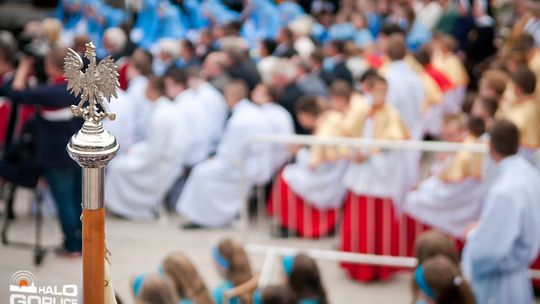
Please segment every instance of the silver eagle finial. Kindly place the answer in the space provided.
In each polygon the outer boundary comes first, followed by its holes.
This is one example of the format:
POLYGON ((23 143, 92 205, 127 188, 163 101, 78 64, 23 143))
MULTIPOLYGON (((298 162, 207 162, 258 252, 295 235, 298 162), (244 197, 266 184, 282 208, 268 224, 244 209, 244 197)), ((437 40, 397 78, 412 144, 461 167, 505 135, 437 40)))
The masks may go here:
POLYGON ((96 61, 96 49, 93 43, 91 42, 86 44, 86 50, 84 55, 90 62, 84 73, 82 70, 84 65, 81 56, 76 52, 70 48, 64 60, 64 74, 67 81, 67 89, 76 96, 81 96, 81 100, 77 106, 73 105, 71 107, 72 113, 76 116, 81 116, 87 121, 91 121, 97 124, 106 117, 111 120, 114 120, 116 116, 108 110, 104 102, 106 99, 109 103, 112 97, 117 98, 117 92, 119 87, 117 67, 110 55, 105 58, 98 63, 96 61), (82 106, 88 101, 88 106, 84 107, 82 106), (101 107, 102 111, 97 107, 98 103, 101 107))

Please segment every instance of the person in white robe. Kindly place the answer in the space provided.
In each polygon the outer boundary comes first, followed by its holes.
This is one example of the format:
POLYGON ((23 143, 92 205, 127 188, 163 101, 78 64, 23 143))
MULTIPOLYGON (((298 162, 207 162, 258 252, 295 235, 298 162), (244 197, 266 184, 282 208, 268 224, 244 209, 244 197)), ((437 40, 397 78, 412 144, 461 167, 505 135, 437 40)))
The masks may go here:
POLYGON ((146 139, 135 144, 125 154, 118 156, 116 161, 111 163, 108 168, 105 186, 105 203, 108 210, 115 214, 128 219, 137 220, 147 220, 156 218, 159 214, 164 196, 174 181, 181 173, 179 162, 182 158, 181 151, 178 146, 176 131, 178 116, 174 106, 170 100, 164 96, 164 90, 162 80, 151 76, 148 81, 146 92, 146 97, 156 105, 150 119, 148 127, 148 135, 146 139))
POLYGON ((129 99, 133 105, 135 117, 133 117, 135 126, 134 142, 145 140, 149 122, 155 103, 150 102, 146 97, 145 91, 147 84, 147 76, 152 74, 152 55, 146 51, 141 49, 136 49, 131 57, 127 71, 128 86, 127 93, 129 99))
MULTIPOLYGON (((484 190, 482 175, 483 175, 483 155, 462 150, 435 164, 432 168, 432 175, 420 183, 419 187, 408 194, 403 207, 405 213, 421 223, 449 234, 457 238, 461 238, 469 223, 479 218, 481 207, 481 195, 484 190)), ((443 134, 443 140, 448 141, 461 142, 467 144, 478 144, 483 142, 480 138, 484 132, 485 127, 481 118, 469 118, 469 128, 467 132, 465 117, 461 115, 454 115, 446 118, 443 134)))
POLYGON ((225 130, 216 152, 215 156, 195 166, 188 179, 176 206, 176 210, 190 222, 184 228, 213 227, 228 225, 233 221, 245 202, 246 197, 251 187, 256 183, 257 179, 265 170, 261 163, 264 159, 264 149, 257 145, 247 145, 255 135, 271 132, 272 128, 260 107, 246 99, 248 90, 244 82, 236 80, 231 82, 225 87, 224 94, 232 114, 227 122, 225 130))
POLYGON ((540 175, 531 164, 521 156, 517 154, 519 146, 519 130, 514 124, 508 121, 497 121, 491 130, 490 147, 490 156, 497 164, 488 180, 488 188, 483 204, 483 209, 477 225, 473 225, 466 235, 467 241, 463 250, 462 263, 464 274, 471 282, 478 303, 534 303, 529 271, 529 265, 535 260, 540 248, 540 175))
MULTIPOLYGON (((397 110, 409 133, 411 140, 421 140, 424 134, 424 119, 422 111, 424 102, 426 98, 426 93, 420 76, 411 67, 405 60, 406 52, 406 48, 405 39, 402 34, 395 33, 391 35, 388 40, 385 52, 391 61, 387 66, 385 77, 388 83, 388 87, 387 102, 397 110)), ((420 177, 420 173, 419 169, 420 165, 421 151, 408 151, 406 152, 400 152, 407 158, 406 163, 409 166, 407 170, 409 172, 408 179, 409 183, 406 187, 411 187, 419 181, 420 177)))
MULTIPOLYGON (((110 133, 114 135, 120 147, 117 155, 121 155, 128 151, 135 140, 135 106, 127 93, 120 90, 118 93, 118 97, 112 99, 110 104, 107 105, 109 110, 116 115, 115 121, 105 120, 103 121, 103 125, 110 133)), ((116 160, 114 159, 110 161, 116 160)))
POLYGON ((426 93, 421 78, 410 66, 405 60, 406 52, 405 41, 402 34, 392 34, 389 38, 386 54, 391 61, 387 66, 385 76, 388 83, 388 89, 387 102, 398 110, 401 117, 410 132, 411 139, 417 140, 421 139, 423 135, 422 114, 422 108, 425 98, 426 93))
MULTIPOLYGON (((258 84, 252 92, 252 99, 256 104, 260 106, 268 121, 272 128, 271 134, 284 135, 294 135, 294 126, 293 119, 290 113, 281 106, 274 102, 278 99, 276 89, 264 84, 258 84)), ((281 144, 259 143, 267 148, 267 164, 265 172, 259 176, 257 184, 260 185, 265 185, 271 180, 279 169, 288 161, 291 156, 288 146, 281 144)))

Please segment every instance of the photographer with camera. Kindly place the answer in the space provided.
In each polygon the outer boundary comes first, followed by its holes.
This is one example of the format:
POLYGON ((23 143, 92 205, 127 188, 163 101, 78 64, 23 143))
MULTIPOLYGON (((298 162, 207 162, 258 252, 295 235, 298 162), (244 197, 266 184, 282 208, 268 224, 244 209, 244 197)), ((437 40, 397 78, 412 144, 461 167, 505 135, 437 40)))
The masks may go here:
POLYGON ((44 56, 43 67, 47 79, 46 83, 33 86, 28 85, 28 80, 35 69, 36 58, 24 55, 20 59, 11 88, 7 89, 5 93, 14 103, 22 104, 35 105, 37 112, 35 119, 36 139, 36 159, 43 175, 47 181, 57 207, 59 219, 64 236, 63 247, 56 252, 61 256, 74 257, 80 256, 82 243, 81 234, 81 197, 82 193, 81 184, 81 169, 69 156, 66 150, 66 146, 71 136, 81 128, 82 120, 74 117, 71 112, 70 105, 77 103, 77 99, 67 91, 67 83, 63 75, 63 61, 68 49, 62 48, 53 48, 44 56))

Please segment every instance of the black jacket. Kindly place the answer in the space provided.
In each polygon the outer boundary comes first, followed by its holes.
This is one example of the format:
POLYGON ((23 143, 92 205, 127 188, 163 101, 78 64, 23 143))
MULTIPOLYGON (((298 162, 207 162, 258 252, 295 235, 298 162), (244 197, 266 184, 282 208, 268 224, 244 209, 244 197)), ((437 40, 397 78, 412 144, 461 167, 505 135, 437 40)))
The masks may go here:
MULTIPOLYGON (((73 118, 69 120, 57 121, 50 121, 43 118, 38 112, 36 119, 36 151, 38 163, 45 169, 60 169, 78 166, 69 156, 67 152, 66 147, 72 135, 76 133, 82 126, 82 119, 78 118, 73 118)), ((66 90, 67 84, 64 83, 49 85, 40 85, 34 88, 29 88, 23 91, 19 91, 4 87, 5 94, 15 103, 36 105, 42 108, 55 109, 65 108, 78 103, 78 99, 66 90)))

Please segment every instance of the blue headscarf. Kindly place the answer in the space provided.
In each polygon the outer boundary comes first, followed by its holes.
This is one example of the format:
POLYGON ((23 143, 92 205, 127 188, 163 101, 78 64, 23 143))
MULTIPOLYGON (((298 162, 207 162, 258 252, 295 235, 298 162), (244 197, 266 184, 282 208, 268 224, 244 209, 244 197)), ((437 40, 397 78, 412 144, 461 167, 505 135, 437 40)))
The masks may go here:
POLYGON ((331 26, 328 30, 328 39, 331 40, 351 40, 353 39, 356 32, 356 30, 353 24, 349 22, 345 22, 347 23, 338 23, 331 26))
POLYGON ((281 23, 284 25, 288 25, 291 21, 298 19, 300 17, 305 15, 305 12, 303 8, 297 3, 290 1, 284 1, 278 5, 281 23))
POLYGON ((147 47, 156 41, 159 27, 159 20, 157 16, 157 11, 159 0, 143 0, 142 5, 140 9, 135 23, 132 28, 132 33, 131 37, 133 41, 137 44, 142 47, 147 47))
POLYGON ((246 8, 251 11, 249 17, 244 23, 242 30, 242 34, 246 40, 253 44, 260 40, 268 38, 274 38, 281 26, 279 15, 279 10, 273 2, 268 0, 252 0, 250 7, 246 8))
POLYGON ((56 12, 56 18, 60 20, 63 24, 65 30, 71 30, 75 28, 77 24, 80 20, 82 16, 81 7, 81 1, 77 0, 62 0, 58 2, 58 6, 56 12), (79 10, 77 11, 66 10, 66 6, 72 6, 76 4, 79 4, 79 10))
POLYGON ((206 17, 202 14, 201 5, 198 0, 183 0, 183 6, 186 12, 187 16, 188 24, 188 28, 197 30, 203 28, 208 27, 209 23, 206 17))
POLYGON ((167 0, 161 0, 158 9, 158 16, 160 25, 159 28, 156 41, 163 38, 170 38, 177 39, 182 38, 186 35, 187 29, 183 24, 182 20, 187 20, 183 13, 177 5, 173 5, 167 0))
POLYGON ((237 20, 239 17, 239 13, 229 8, 222 3, 218 0, 204 0, 201 5, 201 10, 212 16, 217 24, 222 25, 237 20))

